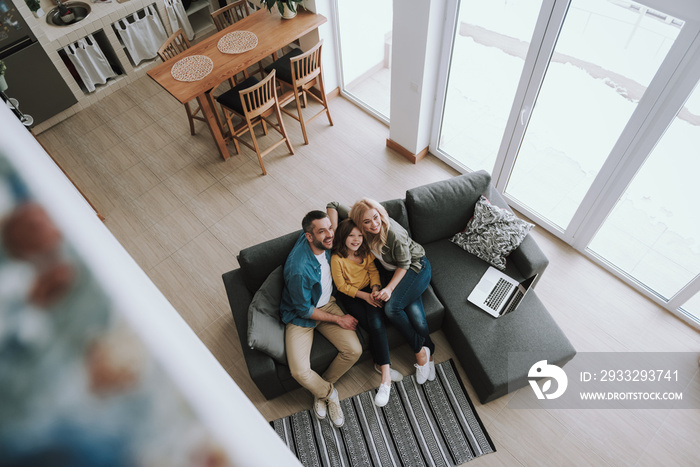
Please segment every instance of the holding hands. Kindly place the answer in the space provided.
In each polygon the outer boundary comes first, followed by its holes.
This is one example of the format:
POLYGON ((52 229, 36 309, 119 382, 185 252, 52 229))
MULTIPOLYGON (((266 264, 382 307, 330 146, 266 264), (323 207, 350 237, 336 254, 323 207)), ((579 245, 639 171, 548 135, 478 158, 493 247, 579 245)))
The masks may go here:
POLYGON ((387 301, 391 298, 392 291, 393 290, 387 287, 380 290, 376 290, 372 292, 372 298, 376 301, 386 302, 387 301))
POLYGON ((374 307, 378 308, 382 307, 383 303, 381 301, 374 298, 374 294, 378 292, 375 288, 371 294, 366 292, 358 291, 356 297, 361 299, 365 301, 374 307))

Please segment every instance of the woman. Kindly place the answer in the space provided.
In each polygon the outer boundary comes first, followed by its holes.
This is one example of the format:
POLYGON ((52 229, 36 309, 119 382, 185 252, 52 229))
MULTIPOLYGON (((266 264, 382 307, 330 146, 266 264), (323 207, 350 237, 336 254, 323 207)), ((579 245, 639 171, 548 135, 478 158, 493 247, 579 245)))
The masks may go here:
MULTIPOLYGON (((363 233, 365 240, 374 256, 378 259, 384 268, 382 280, 385 287, 372 293, 372 298, 383 302, 385 315, 404 337, 416 354, 416 379, 419 385, 435 379, 434 357, 435 345, 431 340, 421 296, 428 286, 431 278, 431 267, 422 246, 412 240, 404 228, 389 216, 385 208, 376 201, 365 198, 354 204, 348 215, 363 233)), ((338 214, 346 214, 347 209, 337 203, 329 203, 327 210, 333 226, 337 225, 338 214)))
POLYGON ((374 257, 363 239, 363 235, 350 218, 346 219, 337 226, 330 265, 334 282, 340 294, 336 297, 344 307, 345 311, 357 319, 359 324, 370 334, 371 350, 375 364, 375 370, 382 374, 382 380, 375 397, 375 405, 382 407, 388 403, 392 380, 400 381, 403 375, 390 369, 389 348, 384 320, 384 315, 381 309, 381 302, 373 298, 372 294, 378 292, 381 287, 380 277, 374 262, 374 257))

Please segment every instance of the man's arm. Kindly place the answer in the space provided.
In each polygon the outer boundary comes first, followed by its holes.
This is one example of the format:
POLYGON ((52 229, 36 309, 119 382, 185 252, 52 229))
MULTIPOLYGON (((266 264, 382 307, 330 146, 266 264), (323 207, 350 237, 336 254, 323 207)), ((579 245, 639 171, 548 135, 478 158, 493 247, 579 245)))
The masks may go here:
POLYGON ((319 321, 329 322, 334 323, 340 326, 341 328, 349 330, 355 330, 357 326, 357 319, 350 315, 346 314, 342 316, 338 316, 324 311, 317 308, 315 308, 310 318, 319 321))
POLYGON ((342 204, 336 201, 333 201, 328 203, 326 207, 326 211, 332 224, 332 228, 335 230, 340 220, 347 218, 350 210, 348 206, 342 204))
POLYGON ((289 317, 285 322, 291 321, 293 318, 312 319, 311 316, 315 308, 311 301, 311 295, 307 282, 302 274, 294 273, 285 276, 285 287, 287 294, 288 315, 289 317))

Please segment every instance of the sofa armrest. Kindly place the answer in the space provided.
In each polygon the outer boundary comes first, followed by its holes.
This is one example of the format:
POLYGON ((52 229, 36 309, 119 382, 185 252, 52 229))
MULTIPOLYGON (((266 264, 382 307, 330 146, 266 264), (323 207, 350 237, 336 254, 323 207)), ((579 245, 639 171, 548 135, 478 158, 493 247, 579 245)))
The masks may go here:
MULTIPOLYGON (((527 235, 519 247, 508 255, 508 261, 512 261, 518 270, 523 276, 523 278, 528 278, 532 276, 536 273, 539 274, 538 281, 548 265, 549 261, 534 239, 531 235, 527 235)), ((496 189, 493 185, 489 184, 487 191, 484 194, 489 200, 493 204, 504 209, 512 210, 503 197, 496 189)))
POLYGON ((268 400, 286 392, 277 375, 276 363, 273 358, 264 353, 249 347, 247 343, 248 319, 248 309, 253 297, 245 285, 241 268, 224 273, 222 276, 241 346, 243 355, 251 378, 256 385, 268 400))
POLYGON ((524 278, 528 278, 537 273, 538 275, 537 282, 548 265, 549 261, 532 236, 528 235, 523 241, 520 246, 509 255, 508 259, 513 261, 513 262, 524 278))

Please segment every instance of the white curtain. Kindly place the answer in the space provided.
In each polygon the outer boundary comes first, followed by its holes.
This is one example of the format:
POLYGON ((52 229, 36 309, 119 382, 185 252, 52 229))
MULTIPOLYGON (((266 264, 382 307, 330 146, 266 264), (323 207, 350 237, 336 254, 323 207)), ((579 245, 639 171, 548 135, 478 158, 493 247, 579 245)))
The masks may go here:
POLYGON ((149 5, 144 11, 145 17, 139 18, 136 12, 132 16, 133 22, 131 23, 125 18, 120 19, 115 25, 116 29, 135 65, 146 59, 151 59, 157 56, 157 52, 161 45, 166 41, 168 37, 164 27, 153 6, 149 5))
POLYGON ((173 32, 177 31, 178 29, 182 28, 187 39, 191 41, 194 37, 194 32, 181 0, 164 0, 165 5, 169 21, 173 32))
POLYGON ((111 67, 102 51, 91 33, 86 37, 77 41, 76 43, 67 45, 64 49, 77 71, 89 93, 95 91, 95 84, 105 84, 109 78, 117 76, 111 67))

